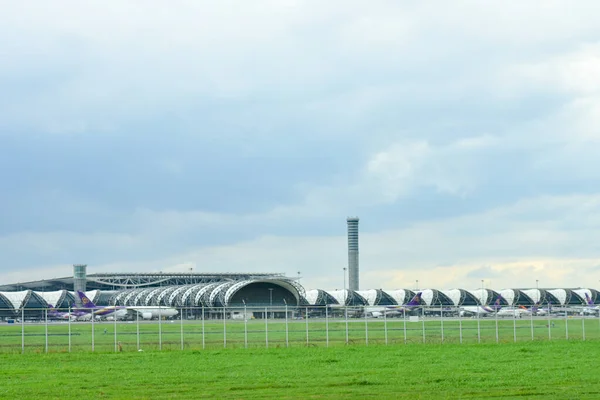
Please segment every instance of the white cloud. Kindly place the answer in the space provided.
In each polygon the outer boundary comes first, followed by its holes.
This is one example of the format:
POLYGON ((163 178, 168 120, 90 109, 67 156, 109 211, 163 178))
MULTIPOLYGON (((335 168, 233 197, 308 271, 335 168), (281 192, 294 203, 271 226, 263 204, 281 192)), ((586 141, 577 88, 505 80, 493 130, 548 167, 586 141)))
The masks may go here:
MULTIPOLYGON (((288 179, 298 197, 251 213, 199 206, 182 209, 175 205, 154 209, 139 199, 124 212, 99 201, 80 201, 86 194, 34 187, 21 202, 38 211, 38 198, 55 215, 83 214, 118 221, 93 233, 79 234, 76 228, 59 232, 8 232, 0 237, 0 253, 38 257, 28 265, 43 265, 46 255, 69 262, 86 254, 99 269, 176 270, 195 264, 197 269, 302 272, 312 287, 339 287, 345 258, 344 237, 327 237, 317 229, 313 236, 291 236, 289 225, 333 220, 359 209, 366 214, 425 200, 421 192, 437 192, 434 199, 443 208, 445 199, 473 201, 478 212, 455 211, 452 218, 430 221, 394 221, 389 232, 376 225, 363 237, 363 275, 366 286, 406 286, 415 279, 433 286, 474 285, 485 270, 512 286, 522 272, 548 275, 551 282, 578 282, 597 256, 592 239, 598 227, 596 195, 569 195, 590 192, 598 182, 600 115, 600 29, 591 2, 564 2, 483 4, 477 1, 423 3, 401 6, 395 3, 277 1, 200 3, 191 1, 138 2, 109 6, 104 2, 63 2, 33 6, 17 3, 6 5, 0 18, 0 52, 8 56, 0 68, 0 89, 9 94, 0 119, 5 132, 34 136, 44 133, 105 133, 145 136, 149 125, 166 135, 184 132, 193 137, 211 137, 204 145, 239 143, 257 159, 275 153, 279 159, 298 156, 304 145, 327 161, 350 148, 357 165, 342 156, 343 162, 325 171, 310 161, 296 168, 315 168, 320 178, 288 179), (217 246, 202 241, 215 233, 245 233, 244 239, 232 238, 217 246), (507 206, 479 200, 507 196, 507 206), (523 189, 537 196, 512 203, 523 189), (107 265, 109 254, 116 263, 107 265)), ((193 167, 159 148, 151 164, 173 179, 154 193, 173 190, 173 198, 214 191, 219 202, 219 186, 177 187, 178 178, 193 167)), ((241 162, 237 152, 222 163, 235 166, 220 185, 232 186, 252 174, 252 159, 241 162)), ((110 179, 143 175, 140 181, 153 182, 143 171, 126 166, 110 179)), ((220 173, 198 169, 198 175, 220 173)))
POLYGON ((540 90, 549 91, 560 91, 574 94, 578 96, 596 94, 600 93, 600 42, 582 44, 578 49, 557 55, 552 55, 545 59, 538 61, 515 66, 512 71, 521 83, 540 90))
MULTIPOLYGON (((600 231, 600 218, 589 217, 600 214, 600 195, 580 195, 576 196, 546 196, 527 199, 508 206, 466 216, 428 222, 419 222, 405 228, 361 235, 361 288, 388 288, 413 287, 413 282, 418 279, 422 287, 448 288, 453 287, 477 288, 481 279, 492 282, 493 287, 532 286, 536 278, 545 286, 583 286, 600 273, 596 271, 600 257, 595 238, 600 231)), ((299 270, 302 275, 302 282, 309 288, 341 288, 343 275, 342 268, 347 264, 346 241, 344 236, 320 237, 316 236, 264 236, 251 240, 227 245, 199 247, 170 257, 143 261, 90 265, 89 272, 118 271, 181 271, 193 267, 195 272, 280 272, 294 278, 299 270)), ((91 247, 99 245, 96 237, 82 237, 76 242, 91 247)), ((30 278, 29 272, 12 272, 8 278, 19 281, 30 278)), ((50 269, 36 276, 50 278, 50 275, 67 269, 50 269)), ((104 243, 118 243, 117 239, 104 243)))

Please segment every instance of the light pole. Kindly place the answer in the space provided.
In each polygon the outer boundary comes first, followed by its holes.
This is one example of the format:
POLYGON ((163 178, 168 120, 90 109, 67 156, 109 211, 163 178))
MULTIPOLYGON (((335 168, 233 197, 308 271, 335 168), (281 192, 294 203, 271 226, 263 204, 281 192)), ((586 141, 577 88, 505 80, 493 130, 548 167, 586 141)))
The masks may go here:
POLYGON ((481 283, 481 293, 482 303, 485 305, 487 302, 487 297, 486 295, 484 300, 484 281, 482 278, 481 283))
POLYGON ((298 283, 301 284, 301 280, 300 282, 301 276, 301 272, 299 271, 297 272, 298 276, 298 283))
POLYGON ((416 291, 420 290, 419 289, 419 282, 417 278, 416 283, 416 291))
POLYGON ((272 298, 273 288, 269 288, 268 291, 269 289, 270 297, 270 305, 272 317, 273 320, 274 318, 274 314, 272 308, 272 298))

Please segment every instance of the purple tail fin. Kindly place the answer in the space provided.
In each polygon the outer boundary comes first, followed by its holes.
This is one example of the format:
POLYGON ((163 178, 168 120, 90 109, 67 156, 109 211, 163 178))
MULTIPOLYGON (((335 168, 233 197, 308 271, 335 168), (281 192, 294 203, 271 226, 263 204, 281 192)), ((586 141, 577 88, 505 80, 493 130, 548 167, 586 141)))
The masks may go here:
POLYGON ((592 305, 594 305, 594 303, 588 294, 589 293, 585 293, 585 296, 587 304, 591 306, 592 305))
POLYGON ((407 305, 411 306, 420 305, 421 303, 421 298, 422 292, 418 292, 411 300, 407 305))
POLYGON ((497 312, 498 311, 502 308, 501 299, 502 301, 502 297, 503 296, 499 295, 494 303, 493 309, 497 312))
POLYGON ((81 301, 84 308, 96 308, 96 306, 83 292, 79 291, 77 291, 77 293, 81 301))

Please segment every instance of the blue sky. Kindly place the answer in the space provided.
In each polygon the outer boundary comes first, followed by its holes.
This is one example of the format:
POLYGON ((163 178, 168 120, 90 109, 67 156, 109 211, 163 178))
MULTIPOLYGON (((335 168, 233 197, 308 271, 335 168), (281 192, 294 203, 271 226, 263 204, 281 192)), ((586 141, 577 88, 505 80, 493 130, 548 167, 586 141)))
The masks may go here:
POLYGON ((89 272, 126 271, 272 272, 300 275, 306 288, 341 289, 346 262, 345 217, 361 217, 361 288, 411 288, 417 279, 422 287, 492 287, 554 286, 600 286, 600 250, 595 240, 600 231, 600 167, 600 32, 591 1, 484 4, 477 1, 400 3, 396 2, 312 1, 201 2, 191 1, 107 3, 58 1, 51 4, 7 3, 0 18, 0 193, 0 283, 70 275, 72 263, 88 262, 89 272))

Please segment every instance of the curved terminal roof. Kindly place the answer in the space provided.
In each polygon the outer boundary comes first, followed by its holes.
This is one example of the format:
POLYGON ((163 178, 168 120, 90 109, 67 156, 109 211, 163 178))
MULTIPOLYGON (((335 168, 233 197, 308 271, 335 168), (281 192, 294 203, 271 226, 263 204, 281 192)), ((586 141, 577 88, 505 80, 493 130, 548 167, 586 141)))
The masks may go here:
POLYGON ((355 291, 350 290, 346 289, 347 290, 339 290, 327 291, 340 305, 354 306, 359 305, 368 305, 368 301, 362 296, 355 291))
POLYGON ((2 296, 5 301, 14 309, 19 309, 25 304, 26 300, 30 295, 31 291, 29 290, 23 290, 25 291, 11 292, 0 292, 0 296, 2 296))
POLYGON ((395 290, 385 290, 385 291, 396 303, 396 304, 400 305, 408 303, 416 294, 416 293, 410 290, 406 289, 397 289, 395 290))
MULTIPOLYGON (((466 291, 471 294, 480 304, 485 305, 492 303, 496 300, 500 293, 490 289, 482 288, 479 288, 466 291)), ((506 299, 509 304, 511 300, 506 299)))
POLYGON ((67 308, 75 304, 75 294, 70 292, 66 290, 57 290, 59 291, 45 292, 34 291, 34 293, 44 300, 47 304, 52 305, 57 308, 67 308))
POLYGON ((478 298, 472 293, 464 289, 452 289, 448 290, 442 290, 441 292, 450 299, 453 304, 451 305, 459 306, 464 305, 471 306, 475 306, 480 304, 478 298))
MULTIPOLYGON (((87 273, 87 289, 98 289, 103 291, 162 286, 178 286, 188 284, 206 283, 252 279, 267 279, 276 278, 286 279, 285 275, 280 273, 183 273, 179 272, 171 273, 129 273, 122 272, 118 273, 87 273)), ((20 291, 29 289, 39 291, 52 291, 65 289, 70 291, 74 290, 74 279, 72 275, 67 277, 28 282, 21 282, 14 284, 0 285, 0 291, 20 291)))
POLYGON ((589 289, 591 293, 591 297, 594 303, 595 304, 596 304, 600 303, 600 293, 598 290, 594 289, 589 289))
POLYGON ((433 305, 444 305, 451 306, 456 305, 452 299, 447 295, 443 291, 435 289, 425 289, 421 291, 422 293, 421 297, 422 301, 422 304, 430 306, 433 305))
POLYGON ((528 305, 535 304, 535 301, 524 292, 526 291, 519 289, 500 289, 500 294, 506 301, 510 305, 528 305))
POLYGON ((550 290, 540 289, 525 289, 521 291, 529 298, 535 303, 548 304, 548 303, 557 305, 562 304, 559 299, 555 296, 553 294, 550 290))
POLYGON ((340 304, 333 296, 324 290, 320 289, 314 289, 306 292, 306 301, 308 305, 319 306, 327 305, 332 304, 340 304))
MULTIPOLYGON (((295 280, 266 278, 223 282, 203 283, 146 288, 128 289, 114 291, 94 290, 86 292, 87 296, 99 305, 155 306, 184 307, 226 307, 278 305, 303 306, 341 305, 356 306, 368 306, 406 304, 414 297, 415 293, 407 289, 388 290, 378 289, 357 291, 347 290, 339 290, 327 291, 320 289, 305 291, 295 280)), ((422 305, 462 306, 467 305, 490 304, 501 294, 503 305, 523 305, 528 306, 540 301, 544 304, 548 302, 554 305, 579 305, 586 304, 586 295, 596 303, 600 303, 600 294, 597 290, 585 288, 569 289, 558 288, 552 289, 504 289, 499 292, 488 289, 468 290, 457 288, 448 290, 422 289, 422 305)), ((0 291, 0 310, 13 313, 21 309, 32 310, 45 307, 49 304, 64 308, 68 307, 75 297, 74 293, 63 290, 47 292, 25 290, 14 292, 0 291)))
POLYGON ((369 303, 367 304, 373 306, 378 305, 395 305, 399 304, 391 294, 386 291, 382 289, 372 289, 370 290, 356 291, 356 293, 365 299, 369 303))
POLYGON ((374 289, 369 290, 357 291, 355 292, 358 294, 366 300, 368 305, 377 305, 381 295, 381 293, 374 289))
MULTIPOLYGON (((111 293, 109 304, 133 306, 158 306, 179 307, 183 306, 198 307, 218 307, 236 305, 279 304, 298 305, 304 302, 304 289, 293 280, 283 279, 248 279, 246 280, 178 285, 149 288, 127 289, 111 293)), ((103 293, 87 292, 88 297, 102 297, 103 293)))
POLYGON ((566 304, 571 304, 572 293, 570 290, 560 289, 551 289, 546 291, 554 298, 557 299, 558 303, 563 305, 566 304))
POLYGON ((581 300, 581 304, 587 304, 586 297, 586 295, 593 299, 592 296, 592 292, 588 289, 578 288, 580 289, 573 289, 572 292, 578 296, 581 300))

